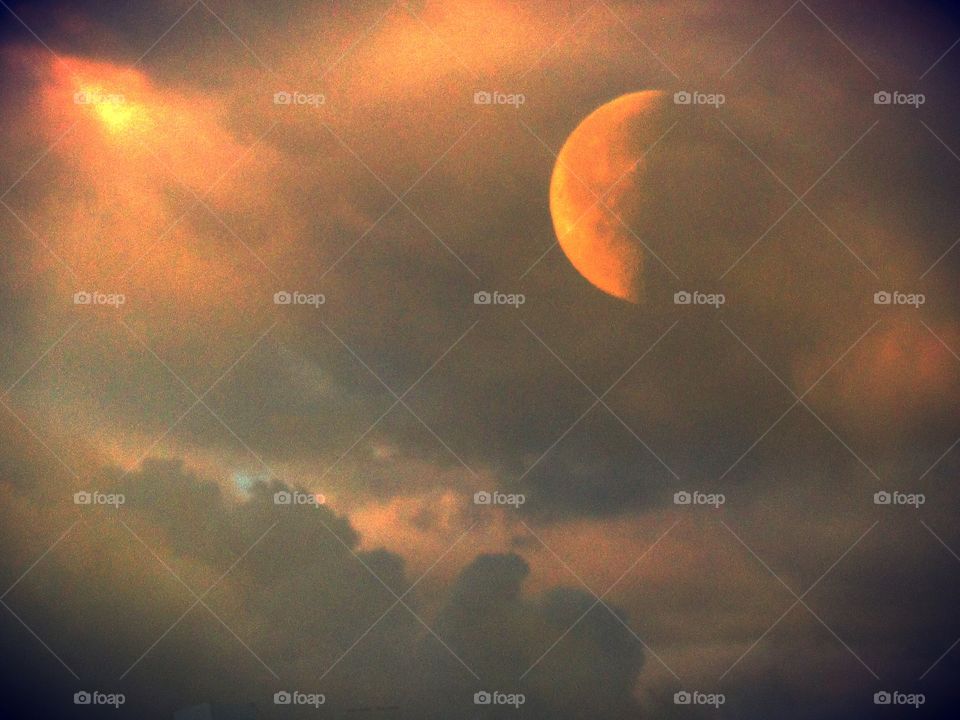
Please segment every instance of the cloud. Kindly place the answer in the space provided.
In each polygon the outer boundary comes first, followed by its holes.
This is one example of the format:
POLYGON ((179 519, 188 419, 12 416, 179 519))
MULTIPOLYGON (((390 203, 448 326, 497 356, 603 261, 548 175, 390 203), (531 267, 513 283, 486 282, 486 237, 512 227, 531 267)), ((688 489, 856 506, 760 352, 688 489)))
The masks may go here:
MULTIPOLYGON (((597 606, 519 683, 518 678, 595 601, 527 531, 532 529, 599 591, 646 549, 647 531, 679 518, 678 537, 610 603, 685 681, 710 683, 777 618, 784 592, 712 516, 673 507, 673 492, 698 488, 727 494, 726 521, 794 588, 812 582, 865 526, 916 530, 895 568, 882 546, 860 547, 852 574, 818 588, 826 608, 851 603, 825 621, 881 675, 912 683, 941 652, 949 572, 926 554, 956 544, 944 511, 953 501, 960 336, 956 283, 956 104, 950 84, 957 50, 915 82, 957 36, 954 11, 879 3, 875 23, 850 4, 793 9, 762 39, 781 12, 753 2, 611 3, 586 10, 577 3, 484 2, 288 6, 271 16, 234 4, 197 5, 134 67, 134 63, 189 5, 151 2, 125 16, 94 3, 15 8, 61 59, 44 50, 20 25, 2 31, 3 181, 0 345, 3 361, 4 571, 10 585, 78 517, 69 497, 93 483, 122 490, 130 500, 117 518, 91 513, 6 599, 71 666, 99 657, 97 680, 110 685, 209 586, 208 603, 231 629, 198 606, 130 673, 130 697, 151 697, 155 677, 169 678, 165 707, 234 694, 238 676, 257 698, 279 687, 264 663, 289 682, 321 682, 334 704, 401 705, 410 712, 473 710, 471 673, 401 604, 349 649, 433 561, 444 559, 405 601, 486 681, 524 690, 530 712, 560 715, 587 698, 607 716, 668 713, 676 680, 605 607, 597 606), (555 152, 585 115, 614 96, 647 88, 723 92, 723 108, 671 106, 671 131, 650 151, 621 201, 645 247, 647 298, 635 308, 596 292, 557 250, 546 195, 555 152), (877 489, 928 493, 924 514, 892 516, 869 501, 877 489), (514 515, 470 505, 473 491, 499 488, 528 496, 514 515), (872 590, 924 587, 926 618, 897 621, 910 595, 894 591, 874 613, 872 590), (876 106, 872 93, 892 85, 927 93, 923 108, 876 106), (295 487, 330 498, 324 508, 276 508, 271 493, 295 487), (526 94, 521 108, 475 106, 472 93, 485 88, 526 94), (74 306, 73 293, 86 289, 125 294, 119 309, 74 306), (676 306, 681 289, 724 293, 723 309, 676 306), (479 290, 525 293, 521 309, 474 305, 479 290), (320 308, 274 305, 277 290, 324 294, 320 308), (277 90, 323 93, 324 103, 302 107, 273 104, 277 90), (923 307, 876 305, 877 291, 923 293, 923 307), (477 533, 447 558, 448 545, 478 518, 477 533)), ((825 663, 837 707, 854 708, 869 673, 824 629, 821 638, 792 615, 782 636, 729 681, 745 715, 767 713, 812 690, 825 663)), ((11 615, 3 636, 38 652, 28 659, 38 678, 64 671, 11 615)))
POLYGON ((450 600, 438 615, 438 631, 480 678, 477 683, 463 677, 456 683, 455 668, 442 671, 443 652, 429 638, 424 641, 423 655, 429 677, 438 677, 454 684, 454 691, 436 699, 436 716, 455 711, 471 693, 470 688, 507 693, 523 692, 526 697, 523 710, 536 716, 579 717, 589 707, 610 717, 626 716, 637 709, 632 694, 635 679, 643 663, 643 651, 623 625, 604 608, 588 613, 595 604, 593 597, 577 589, 557 588, 531 601, 521 596, 521 585, 529 570, 525 561, 516 554, 480 555, 464 570, 452 588, 450 600))
MULTIPOLYGON (((347 519, 322 506, 274 505, 273 493, 288 490, 284 485, 256 483, 245 500, 225 495, 218 485, 186 471, 180 462, 150 460, 132 475, 110 468, 98 476, 96 488, 123 494, 125 501, 119 512, 70 507, 66 499, 48 506, 46 518, 35 510, 39 477, 23 487, 3 482, 8 517, 31 515, 45 532, 76 522, 43 564, 10 591, 6 602, 82 677, 77 685, 122 689, 132 709, 150 703, 161 713, 204 698, 263 704, 273 691, 284 686, 325 693, 332 708, 399 704, 410 717, 436 712, 437 706, 472 707, 473 680, 452 654, 461 655, 492 688, 505 687, 588 607, 592 599, 579 591, 557 590, 531 602, 520 595, 528 565, 517 555, 480 555, 462 571, 428 633, 416 618, 419 602, 399 556, 383 550, 359 550, 359 537, 347 519), (57 612, 57 597, 69 597, 72 609, 83 612, 83 623, 57 612), (396 595, 404 597, 411 610, 393 606, 396 595), (157 675, 165 677, 162 694, 153 685, 157 675), (406 662, 413 651, 421 658, 417 664, 406 662)), ((599 613, 580 624, 526 690, 531 707, 549 706, 560 712, 556 694, 572 666, 577 668, 579 691, 611 708, 629 706, 632 681, 642 664, 642 654, 619 622, 599 613)), ((12 580, 32 551, 21 525, 6 523, 4 576, 12 580)), ((45 650, 6 625, 5 634, 41 665, 45 650)), ((5 452, 5 467, 35 467, 22 452, 5 452)), ((67 697, 73 680, 60 672, 58 686, 67 697)))
MULTIPOLYGON (((167 367, 199 394, 227 370, 207 402, 232 431, 192 415, 156 449, 174 456, 220 453, 242 463, 256 462, 233 433, 271 468, 283 471, 332 467, 357 494, 388 494, 390 483, 367 483, 374 447, 394 447, 398 462, 438 464, 437 481, 462 462, 506 487, 519 483, 534 498, 525 510, 544 515, 605 514, 658 502, 650 488, 683 477, 718 478, 774 422, 790 399, 763 363, 800 394, 877 319, 889 322, 870 301, 879 285, 857 256, 886 278, 918 276, 940 253, 906 224, 893 232, 873 218, 870 204, 937 212, 914 188, 927 182, 911 159, 937 141, 923 134, 907 135, 893 158, 870 155, 886 125, 904 131, 913 118, 890 114, 854 148, 875 114, 869 72, 797 12, 798 32, 843 62, 825 79, 812 61, 764 68, 765 53, 785 54, 789 45, 760 45, 725 82, 723 114, 672 107, 677 125, 647 157, 630 226, 664 262, 646 258, 649 297, 640 308, 625 308, 589 288, 555 249, 520 279, 553 239, 545 195, 554 150, 601 97, 571 85, 565 102, 542 104, 565 84, 540 69, 523 79, 530 105, 508 115, 481 113, 470 103, 476 81, 452 68, 451 49, 508 78, 514 62, 480 41, 461 42, 464 28, 517 21, 546 48, 557 18, 490 3, 470 10, 459 4, 425 7, 419 20, 398 8, 321 83, 303 84, 329 96, 321 108, 274 106, 273 87, 252 55, 219 86, 156 74, 163 62, 130 71, 120 62, 14 51, 35 74, 19 81, 39 97, 38 148, 79 122, 11 196, 26 223, 55 239, 53 248, 81 278, 50 270, 48 284, 33 291, 38 310, 67 324, 76 314, 68 302, 78 283, 112 283, 108 269, 123 272, 124 326, 81 327, 67 346, 114 345, 119 359, 93 365, 81 355, 50 355, 49 364, 76 386, 60 389, 82 403, 86 388, 105 388, 119 376, 151 388, 151 402, 90 407, 106 444, 126 446, 120 462, 133 462, 193 401, 167 367), (849 148, 835 173, 910 174, 915 183, 842 193, 835 206, 824 199, 834 175, 771 229, 794 201, 777 177, 800 192, 849 148), (721 323, 672 305, 673 292, 687 286, 726 293, 721 323), (471 305, 474 291, 489 287, 525 292, 530 300, 513 315, 471 305), (327 303, 315 313, 271 306, 272 292, 286 288, 323 293, 327 303), (85 89, 125 95, 121 109, 73 104, 72 94, 85 89), (429 170, 403 204, 384 214, 407 184, 385 174, 385 167, 414 179, 429 170), (600 405, 564 437, 593 401, 601 393, 626 372, 605 401, 620 420, 600 405), (365 432, 420 376, 406 403, 365 432), (408 139, 388 158, 377 149, 398 134, 408 139), (679 325, 634 368, 633 364, 675 320, 679 325), (430 58, 407 57, 412 37, 430 58), (197 193, 206 202, 178 220, 197 193), (833 114, 808 113, 814 97, 833 114), (435 131, 414 120, 427 113, 435 131), (133 420, 136 439, 120 431, 133 420), (602 433, 605 452, 591 451, 602 433)), ((297 78, 318 78, 323 63, 305 61, 299 45, 282 45, 269 25, 253 33, 252 48, 274 47, 297 78)), ((935 273, 922 283, 948 346, 956 325, 955 294, 935 273)), ((544 68, 573 63, 588 50, 579 43, 617 21, 606 11, 587 16, 570 48, 546 54, 544 68)), ((856 445, 861 402, 843 400, 850 392, 830 394, 830 424, 856 445)), ((869 337, 823 383, 876 364, 877 347, 869 337)), ((637 88, 628 68, 596 62, 608 95, 637 88)), ((38 244, 34 257, 11 273, 26 277, 52 261, 38 244)), ((618 35, 591 56, 622 56, 633 38, 618 35)), ((674 89, 656 62, 639 75, 642 83, 674 89)), ((62 410, 45 400, 33 420, 63 425, 62 410)), ((177 42, 195 41, 205 15, 197 10, 177 42)), ((904 406, 915 393, 887 382, 888 402, 904 406)), ((948 397, 951 371, 946 366, 927 383, 948 397)), ((713 23, 720 8, 702 5, 687 12, 713 23)), ((43 366, 21 388, 40 391, 43 366)), ((26 124, 24 114, 7 119, 11 131, 26 124)), ((739 32, 732 21, 720 24, 733 38, 739 32)), ((645 18, 619 7, 630 23, 645 18)))

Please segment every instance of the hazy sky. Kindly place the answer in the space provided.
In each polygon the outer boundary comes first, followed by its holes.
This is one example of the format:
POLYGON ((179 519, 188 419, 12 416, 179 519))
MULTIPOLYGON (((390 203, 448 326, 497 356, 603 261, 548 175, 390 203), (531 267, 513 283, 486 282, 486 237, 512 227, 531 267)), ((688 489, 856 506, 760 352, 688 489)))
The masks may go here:
POLYGON ((162 717, 199 702, 256 703, 261 716, 451 718, 876 717, 874 692, 924 693, 919 715, 938 716, 956 704, 960 532, 956 526, 960 382, 960 205, 960 101, 952 81, 960 70, 960 19, 947 2, 511 2, 507 0, 287 3, 160 0, 121 7, 102 2, 1 4, 0 364, 0 571, 5 681, 0 706, 9 716, 82 717, 100 710, 72 704, 75 691, 123 693, 127 703, 109 716, 162 717), (580 275, 556 243, 548 193, 557 152, 586 115, 619 95, 651 89, 665 93, 656 142, 625 147, 639 161, 608 201, 642 257, 643 297, 636 305, 606 295, 580 275), (274 705, 275 691, 325 694, 321 710, 274 705), (524 694, 521 709, 475 706, 475 691, 524 694), (675 692, 723 693, 722 707, 676 705, 675 692), (520 507, 476 505, 477 491, 523 495, 520 507), (76 492, 123 495, 121 508, 75 504, 76 492), (722 494, 722 506, 676 504, 676 492, 722 494), (676 304, 681 291, 723 295, 723 306, 676 304), (482 291, 523 295, 521 306, 475 304, 482 291), (720 105, 674 103, 680 91, 723 96, 720 105), (274 493, 291 491, 322 505, 277 505, 274 493), (476 92, 514 97, 513 104, 478 104, 476 92), (877 491, 922 504, 877 505, 877 491))

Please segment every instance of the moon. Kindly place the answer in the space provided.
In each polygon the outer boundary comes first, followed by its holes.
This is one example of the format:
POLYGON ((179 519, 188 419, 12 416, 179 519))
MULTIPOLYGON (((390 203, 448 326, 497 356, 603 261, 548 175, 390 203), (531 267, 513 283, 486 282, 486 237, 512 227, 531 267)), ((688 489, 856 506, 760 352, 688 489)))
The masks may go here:
POLYGON ((639 304, 643 297, 644 247, 630 229, 630 220, 641 206, 648 182, 644 153, 668 130, 666 94, 660 91, 648 90, 623 95, 602 105, 586 117, 567 138, 557 157, 550 183, 550 210, 558 243, 568 259, 583 277, 603 292, 630 303, 639 304))

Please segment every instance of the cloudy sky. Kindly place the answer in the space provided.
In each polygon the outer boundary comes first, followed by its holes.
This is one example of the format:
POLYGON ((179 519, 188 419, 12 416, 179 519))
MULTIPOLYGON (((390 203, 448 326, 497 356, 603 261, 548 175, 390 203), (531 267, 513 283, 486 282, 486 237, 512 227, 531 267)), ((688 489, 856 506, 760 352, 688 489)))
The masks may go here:
POLYGON ((0 628, 3 644, 2 714, 14 717, 173 717, 175 710, 206 702, 256 706, 259 717, 534 718, 831 718, 944 715, 958 702, 960 533, 956 520, 960 463, 960 247, 959 15, 948 2, 449 0, 275 3, 163 0, 134 3, 0 1, 0 242, 0 628), (592 190, 604 219, 578 227, 589 257, 605 229, 625 245, 642 290, 632 303, 602 292, 557 243, 550 184, 558 165, 575 178, 617 180, 592 190), (556 157, 581 121, 610 100, 647 89, 661 92, 638 133, 594 133, 569 167, 556 157), (77 691, 124 696, 122 708, 74 705, 77 691), (323 707, 276 705, 275 692, 324 695, 323 707), (524 696, 522 706, 474 704, 477 691, 524 696), (677 304, 677 292, 722 298, 722 304, 677 304), (514 296, 514 304, 476 304, 477 292, 514 296), (877 708, 878 691, 899 705, 922 696, 922 707, 877 708), (617 152, 630 169, 610 176, 617 152))

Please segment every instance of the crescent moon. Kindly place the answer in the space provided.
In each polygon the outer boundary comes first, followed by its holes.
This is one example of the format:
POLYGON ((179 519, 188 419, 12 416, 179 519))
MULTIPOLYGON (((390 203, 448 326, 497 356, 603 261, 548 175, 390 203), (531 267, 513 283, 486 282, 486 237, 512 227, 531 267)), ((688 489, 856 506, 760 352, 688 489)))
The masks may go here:
POLYGON ((642 198, 645 164, 642 154, 663 135, 665 128, 666 95, 660 91, 650 90, 623 95, 597 108, 580 123, 566 140, 557 157, 550 182, 550 210, 558 242, 569 261, 585 279, 607 294, 635 304, 642 300, 644 253, 639 241, 620 219, 635 213, 642 198))

